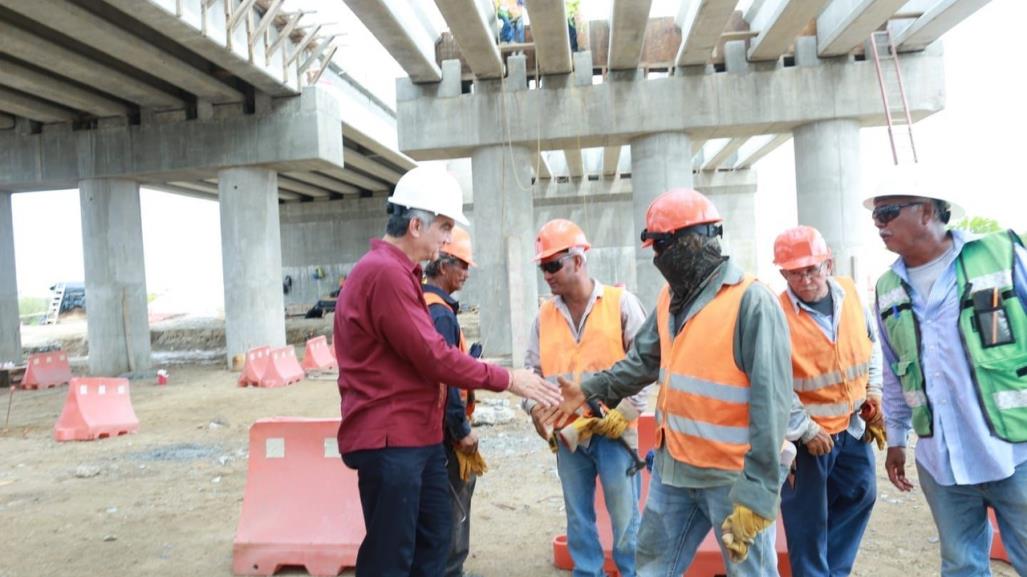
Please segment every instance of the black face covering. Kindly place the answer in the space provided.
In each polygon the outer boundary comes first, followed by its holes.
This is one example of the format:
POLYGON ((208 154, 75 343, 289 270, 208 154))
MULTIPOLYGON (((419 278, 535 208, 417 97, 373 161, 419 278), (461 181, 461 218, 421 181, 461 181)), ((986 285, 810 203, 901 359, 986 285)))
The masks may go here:
POLYGON ((673 314, 677 314, 699 294, 711 275, 728 258, 721 255, 721 249, 718 238, 697 234, 685 234, 677 239, 672 245, 654 257, 653 263, 670 285, 672 297, 669 311, 673 314))

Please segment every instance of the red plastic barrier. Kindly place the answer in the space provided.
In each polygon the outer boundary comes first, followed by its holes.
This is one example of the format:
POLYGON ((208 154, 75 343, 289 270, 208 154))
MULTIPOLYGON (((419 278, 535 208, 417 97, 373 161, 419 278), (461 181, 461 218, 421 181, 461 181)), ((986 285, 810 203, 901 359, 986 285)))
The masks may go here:
POLYGON ((139 421, 134 412, 131 400, 128 380, 120 378, 75 378, 71 380, 63 410, 54 427, 54 437, 56 441, 91 440, 137 432, 139 428, 139 421))
POLYGON ((322 335, 308 340, 306 346, 302 367, 306 372, 336 370, 338 369, 338 365, 334 355, 333 347, 329 346, 326 337, 322 335))
POLYGON ((29 356, 27 366, 21 384, 24 389, 50 388, 69 382, 72 376, 67 356, 63 351, 59 350, 45 353, 34 354, 29 356))
POLYGON ((998 525, 994 510, 989 507, 988 512, 989 520, 993 530, 993 539, 989 558, 1003 561, 1009 564, 1009 559, 1001 537, 1000 529, 998 525))
POLYGON ((242 510, 233 547, 233 573, 237 575, 271 575, 284 566, 304 566, 312 576, 336 576, 346 567, 354 567, 358 550, 365 533, 356 472, 344 466, 339 456, 336 438, 340 419, 273 418, 259 420, 250 428, 249 463, 242 510))
MULTIPOLYGON (((701 543, 691 564, 683 577, 712 577, 727 574, 720 550, 712 530, 701 543)), ((620 577, 612 556, 612 527, 609 515, 606 509, 601 484, 597 483, 595 499, 595 507, 598 531, 605 556, 604 568, 610 577, 620 577)), ((639 419, 639 454, 643 456, 655 445, 655 422, 653 413, 645 413, 639 419)), ((790 563, 788 562, 786 540, 782 522, 778 518, 775 547, 777 552, 780 577, 791 577, 790 563)), ((566 535, 558 535, 553 540, 554 564, 558 569, 573 570, 573 562, 568 551, 566 535)), ((640 501, 639 505, 643 510, 648 494, 650 474, 643 468, 642 473, 640 501)))
POLYGON ((295 350, 291 345, 280 348, 272 349, 270 353, 270 360, 265 371, 260 380, 259 387, 283 387, 300 381, 305 378, 305 374, 296 357, 295 350))
POLYGON ((246 360, 241 374, 238 381, 238 386, 260 386, 260 382, 271 359, 271 350, 269 346, 263 346, 250 349, 246 354, 246 360))

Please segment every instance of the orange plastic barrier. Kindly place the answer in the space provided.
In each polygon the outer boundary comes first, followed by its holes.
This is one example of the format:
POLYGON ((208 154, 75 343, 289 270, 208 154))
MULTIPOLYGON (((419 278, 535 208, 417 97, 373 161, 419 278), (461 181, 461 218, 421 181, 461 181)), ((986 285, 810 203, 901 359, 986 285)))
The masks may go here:
POLYGON ((357 473, 344 465, 340 459, 336 438, 340 419, 273 418, 259 420, 250 428, 249 462, 242 510, 233 547, 233 572, 237 575, 271 575, 284 566, 304 566, 312 576, 336 576, 343 568, 355 566, 358 549, 366 533, 358 489, 357 473))
POLYGON ((251 348, 246 354, 246 360, 241 374, 238 381, 239 387, 250 386, 260 386, 260 382, 270 361, 271 356, 270 354, 271 350, 269 346, 251 348))
POLYGON ((990 554, 990 558, 1003 561, 1009 564, 1009 559, 1001 537, 1000 529, 993 509, 989 508, 988 511, 989 520, 993 530, 993 536, 990 554))
POLYGON ((259 387, 278 387, 285 386, 304 380, 305 373, 298 361, 293 347, 288 345, 282 348, 272 349, 270 353, 270 360, 260 380, 259 387))
POLYGON ((68 393, 63 409, 54 428, 54 437, 56 441, 91 440, 137 432, 139 428, 139 421, 135 414, 130 397, 129 380, 120 378, 75 378, 70 381, 68 393))
MULTIPOLYGON (((691 564, 683 577, 712 577, 727 574, 720 550, 712 530, 701 543, 691 564)), ((595 507, 598 531, 605 556, 604 568, 610 577, 620 577, 612 556, 612 525, 607 511, 601 485, 597 483, 595 499, 595 507)), ((655 422, 653 413, 645 413, 639 419, 638 427, 639 445, 639 454, 644 456, 655 443, 655 422)), ((786 540, 782 522, 778 518, 777 525, 775 548, 777 552, 780 577, 791 577, 790 563, 788 562, 786 540)), ((573 562, 568 551, 566 535, 557 535, 553 540, 554 564, 558 569, 573 570, 573 562)), ((646 468, 640 472, 642 476, 639 506, 643 509, 648 495, 650 474, 646 468)))
POLYGON ((59 350, 45 353, 34 354, 29 356, 27 366, 21 384, 24 389, 50 388, 69 382, 72 376, 67 356, 63 351, 59 350))
POLYGON ((326 337, 322 335, 308 340, 306 346, 302 367, 307 372, 331 370, 337 370, 338 366, 333 349, 328 343, 326 337))

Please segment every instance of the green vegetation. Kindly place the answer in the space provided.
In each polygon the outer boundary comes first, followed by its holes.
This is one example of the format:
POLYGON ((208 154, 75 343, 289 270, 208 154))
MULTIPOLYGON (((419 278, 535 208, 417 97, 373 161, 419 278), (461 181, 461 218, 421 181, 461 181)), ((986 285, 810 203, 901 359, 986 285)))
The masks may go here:
POLYGON ((22 316, 46 313, 45 312, 47 311, 48 299, 41 297, 23 297, 19 299, 19 315, 22 316))
POLYGON ((978 234, 984 234, 1001 231, 1004 228, 995 220, 987 217, 971 216, 967 216, 952 225, 952 228, 964 230, 978 234))

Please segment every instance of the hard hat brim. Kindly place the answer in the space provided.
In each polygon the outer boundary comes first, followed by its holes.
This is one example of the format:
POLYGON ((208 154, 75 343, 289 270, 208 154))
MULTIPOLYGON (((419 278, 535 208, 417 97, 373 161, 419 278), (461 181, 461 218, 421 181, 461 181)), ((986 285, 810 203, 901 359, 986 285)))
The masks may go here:
POLYGON ((830 256, 823 257, 810 255, 812 256, 805 256, 780 263, 774 262, 781 270, 788 271, 805 268, 810 266, 814 266, 822 263, 831 258, 830 256))
POLYGON ((864 208, 872 211, 874 208, 874 202, 877 198, 881 198, 893 196, 907 196, 915 198, 922 198, 932 200, 939 200, 948 203, 950 212, 950 222, 963 218, 966 214, 965 209, 960 205, 948 199, 931 196, 919 195, 901 195, 889 194, 885 195, 879 194, 875 194, 866 198, 863 202, 864 208))
POLYGON ((417 203, 402 203, 394 201, 391 197, 387 200, 388 203, 405 207, 409 209, 417 209, 432 213, 438 216, 444 216, 453 219, 455 222, 464 226, 470 226, 469 222, 461 209, 461 211, 451 214, 447 212, 437 212, 436 209, 422 206, 417 206, 417 203))

